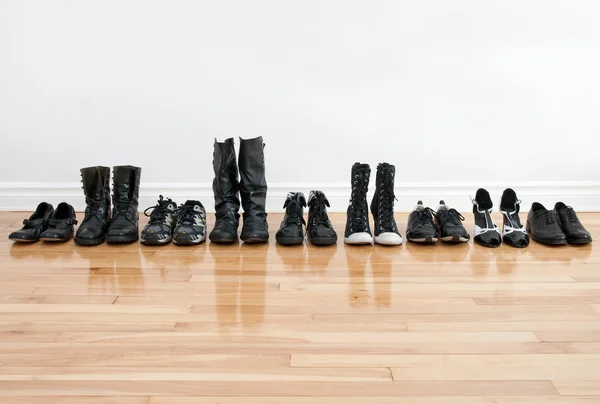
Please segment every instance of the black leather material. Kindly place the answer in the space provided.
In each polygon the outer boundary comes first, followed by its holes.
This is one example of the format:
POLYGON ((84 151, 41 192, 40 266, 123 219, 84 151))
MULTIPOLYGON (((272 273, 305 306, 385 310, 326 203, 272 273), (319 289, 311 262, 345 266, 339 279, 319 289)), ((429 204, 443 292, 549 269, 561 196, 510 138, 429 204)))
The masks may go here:
POLYGON ((304 209, 307 206, 305 197, 303 193, 298 192, 296 193, 289 193, 283 206, 286 210, 282 221, 280 227, 275 236, 278 243, 284 245, 293 245, 302 244, 304 240, 304 226, 306 223, 303 217, 304 209))
POLYGON ((252 243, 267 242, 269 237, 267 219, 266 206, 267 184, 265 175, 264 146, 262 137, 258 137, 253 139, 240 139, 239 167, 240 179, 240 183, 239 187, 241 199, 241 203, 244 210, 243 217, 243 226, 240 238, 244 241, 252 243))
POLYGON ((115 166, 113 169, 113 207, 112 218, 108 226, 106 234, 106 241, 110 243, 123 243, 136 241, 138 238, 138 221, 139 217, 138 210, 139 190, 141 175, 141 168, 132 166, 115 166))
POLYGON ((374 232, 375 236, 388 232, 400 234, 394 217, 394 213, 393 209, 395 197, 394 192, 394 188, 395 166, 387 163, 382 163, 378 165, 376 175, 376 188, 371 203, 370 208, 374 221, 374 232))
POLYGON ((311 191, 308 202, 309 209, 307 227, 307 238, 312 244, 319 245, 331 245, 337 243, 337 234, 328 218, 327 209, 330 205, 325 195, 322 191, 311 191))
POLYGON ((32 242, 40 240, 40 235, 47 229, 54 210, 51 204, 42 201, 38 206, 33 214, 29 218, 23 221, 23 228, 14 232, 10 233, 8 239, 19 242, 32 242))
POLYGON ((240 200, 238 196, 239 189, 238 170, 233 138, 230 138, 219 144, 215 139, 213 157, 213 166, 215 177, 213 181, 213 190, 215 201, 216 222, 212 230, 209 235, 211 241, 219 243, 229 243, 237 240, 237 231, 239 223, 239 218, 240 200))
POLYGON ((75 237, 75 243, 81 245, 96 245, 104 242, 106 230, 110 219, 111 200, 110 199, 110 168, 101 166, 83 168, 80 170, 82 179, 84 194, 86 198, 86 207, 84 219, 77 230, 75 237))
POLYGON ((522 227, 519 215, 521 202, 517 197, 515 191, 510 188, 504 190, 501 198, 500 209, 503 214, 503 242, 511 246, 518 248, 526 248, 529 244, 529 236, 523 231, 515 230, 506 234, 507 229, 522 229, 522 227))
POLYGON ((420 200, 417 207, 413 212, 410 213, 407 224, 407 231, 406 236, 409 241, 418 242, 423 242, 427 243, 436 242, 439 235, 438 229, 434 221, 434 215, 431 209, 423 206, 420 200))
POLYGON ((527 231, 531 232, 531 237, 538 243, 554 245, 562 245, 567 244, 567 238, 558 223, 555 212, 547 210, 543 205, 537 202, 534 202, 528 214, 527 221, 527 231))
POLYGON ((55 209, 49 222, 48 228, 40 234, 40 239, 47 241, 67 241, 74 237, 74 225, 77 224, 75 209, 69 204, 65 202, 61 202, 55 209))
POLYGON ((557 219, 559 225, 567 238, 568 243, 579 244, 586 244, 592 242, 592 236, 581 223, 576 213, 572 207, 568 206, 562 202, 557 202, 554 209, 554 213, 557 219))
POLYGON ((475 226, 475 230, 474 241, 483 246, 490 248, 498 248, 502 243, 502 238, 497 226, 493 222, 491 214, 493 207, 493 203, 490 195, 488 191, 482 188, 477 190, 475 198, 473 201, 473 210, 475 226))
POLYGON ((367 199, 368 188, 371 170, 369 165, 356 162, 352 167, 351 172, 351 179, 352 189, 350 203, 347 209, 346 216, 347 214, 345 233, 346 238, 355 233, 367 233, 372 235, 368 216, 369 210, 367 199))
POLYGON ((452 242, 465 242, 469 240, 470 236, 462 223, 464 217, 455 209, 447 207, 442 199, 440 202, 440 206, 435 213, 435 222, 438 227, 440 235, 443 241, 452 242))

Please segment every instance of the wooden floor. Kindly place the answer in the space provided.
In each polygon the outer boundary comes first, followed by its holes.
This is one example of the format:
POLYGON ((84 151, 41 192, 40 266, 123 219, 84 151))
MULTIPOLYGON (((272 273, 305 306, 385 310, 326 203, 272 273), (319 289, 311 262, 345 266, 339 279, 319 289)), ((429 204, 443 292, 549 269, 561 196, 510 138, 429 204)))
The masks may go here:
MULTIPOLYGON (((16 245, 6 239, 10 231, 19 227, 25 213, 0 213, 0 403, 231 404, 467 404, 600 403, 600 214, 580 214, 581 219, 598 239, 596 245, 551 248, 534 243, 522 251, 507 246, 490 250, 477 245, 346 246, 341 242, 331 248, 277 246, 272 238, 268 245, 219 246, 211 243, 195 247, 145 247, 138 244, 81 248, 72 243, 16 245)), ((331 215, 338 230, 343 235, 344 215, 331 215)), ((270 214, 271 232, 275 233, 281 216, 270 214)), ((397 215, 404 236, 406 215, 397 215)), ((467 229, 472 230, 472 215, 467 215, 467 229)))

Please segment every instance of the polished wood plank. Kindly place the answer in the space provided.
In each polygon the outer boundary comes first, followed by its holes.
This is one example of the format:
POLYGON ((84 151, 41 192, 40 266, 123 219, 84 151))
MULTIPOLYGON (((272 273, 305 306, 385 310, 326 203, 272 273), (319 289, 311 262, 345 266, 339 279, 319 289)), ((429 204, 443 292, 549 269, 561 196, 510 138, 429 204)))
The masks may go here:
MULTIPOLYGON (((137 244, 79 247, 72 243, 16 245, 6 239, 9 232, 19 227, 25 213, 1 212, 0 217, 0 403, 247 404, 359 404, 592 404, 600 403, 600 254, 594 245, 552 248, 532 242, 528 249, 487 249, 473 244, 459 245, 345 246, 341 239, 335 247, 318 248, 313 246, 281 247, 272 239, 265 245, 236 244, 227 246, 205 243, 196 247, 148 247, 137 244)), ((580 214, 581 219, 593 234, 600 234, 600 214, 580 214)), ((346 215, 331 214, 332 223, 342 235, 346 215)), ((270 214, 271 235, 277 230, 281 214, 270 214)), ((407 215, 398 213, 397 220, 404 235, 407 215)), ((466 228, 473 229, 472 215, 466 215, 466 228)))

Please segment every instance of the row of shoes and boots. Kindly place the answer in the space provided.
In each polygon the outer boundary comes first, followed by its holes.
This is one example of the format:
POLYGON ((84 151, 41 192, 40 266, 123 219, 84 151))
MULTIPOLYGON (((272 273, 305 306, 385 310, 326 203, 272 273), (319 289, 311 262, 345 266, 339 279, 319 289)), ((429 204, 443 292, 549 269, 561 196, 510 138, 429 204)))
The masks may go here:
MULTIPOLYGON (((240 237, 243 241, 250 243, 260 243, 268 241, 269 236, 266 209, 267 184, 265 175, 264 146, 262 136, 252 139, 240 139, 239 159, 236 159, 234 139, 230 138, 222 142, 214 141, 213 166, 215 177, 213 181, 213 191, 215 200, 216 222, 208 237, 213 243, 232 243, 238 240, 239 215, 240 205, 244 209, 242 231, 240 237)), ((141 233, 140 243, 151 245, 164 245, 172 241, 178 245, 191 245, 203 243, 206 238, 206 210, 200 201, 190 200, 178 207, 174 201, 160 197, 157 204, 145 210, 145 214, 151 218, 141 233)))
POLYGON ((592 242, 592 236, 581 223, 574 209, 562 202, 557 202, 553 210, 548 210, 540 202, 534 202, 527 216, 527 226, 522 226, 519 215, 521 202, 513 189, 508 188, 503 192, 500 203, 500 210, 503 215, 503 227, 502 234, 492 220, 493 202, 488 191, 481 188, 476 193, 473 203, 473 211, 475 222, 475 234, 474 241, 481 245, 492 248, 498 247, 503 243, 519 248, 523 248, 529 245, 529 233, 534 241, 543 244, 555 245, 574 244, 586 244, 592 242))

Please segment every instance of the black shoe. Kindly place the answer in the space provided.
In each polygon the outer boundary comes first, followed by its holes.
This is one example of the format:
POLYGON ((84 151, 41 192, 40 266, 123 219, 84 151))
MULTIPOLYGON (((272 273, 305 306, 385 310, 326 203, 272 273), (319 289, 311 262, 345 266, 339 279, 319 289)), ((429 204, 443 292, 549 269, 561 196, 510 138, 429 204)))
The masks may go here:
POLYGON ((164 199, 161 194, 157 203, 155 206, 148 207, 144 212, 146 216, 150 217, 149 221, 142 231, 140 237, 140 243, 147 245, 163 245, 171 242, 173 229, 175 225, 175 220, 174 216, 177 206, 175 202, 170 199, 164 199), (151 210, 150 214, 147 213, 151 210))
POLYGON ((218 243, 230 243, 235 242, 238 238, 237 230, 239 223, 239 216, 240 201, 238 195, 239 190, 238 171, 233 137, 220 144, 215 139, 213 157, 213 166, 215 177, 213 181, 213 190, 215 201, 216 222, 212 230, 209 235, 210 241, 218 243))
POLYGON ((402 238, 399 232, 394 217, 394 202, 395 198, 394 191, 394 186, 395 166, 386 163, 382 163, 377 166, 376 181, 376 187, 371 204, 370 209, 374 219, 374 240, 376 244, 391 245, 398 245, 402 244, 402 238))
POLYGON ((117 166, 113 168, 113 210, 106 234, 106 241, 109 243, 127 243, 137 241, 139 237, 138 222, 139 218, 138 209, 139 190, 141 175, 141 168, 132 166, 117 166))
POLYGON ((409 241, 420 243, 436 243, 439 237, 439 232, 434 220, 434 211, 430 208, 424 206, 422 201, 418 201, 417 205, 413 211, 409 216, 407 226, 407 231, 406 236, 409 241))
POLYGON ((568 206, 562 202, 557 202, 554 209, 554 213, 557 219, 559 225, 566 236, 568 243, 577 244, 586 244, 592 242, 592 236, 584 227, 579 220, 576 213, 572 207, 568 206))
POLYGON ((369 209, 367 199, 367 194, 371 170, 368 164, 355 163, 352 167, 351 176, 352 191, 349 206, 347 210, 347 216, 344 242, 347 244, 372 244, 373 242, 368 215, 369 209))
POLYGON ((46 241, 64 242, 73 238, 74 234, 74 225, 77 224, 75 209, 69 204, 65 202, 61 202, 54 211, 51 218, 50 217, 48 228, 40 234, 40 239, 46 241))
POLYGON ((563 245, 567 244, 567 238, 557 221, 557 219, 554 211, 549 211, 540 203, 534 202, 528 214, 527 221, 527 230, 531 235, 532 239, 537 242, 542 244, 557 245, 563 245))
POLYGON ((84 246, 90 246, 97 245, 105 241, 105 235, 110 218, 111 210, 110 187, 110 167, 97 166, 93 167, 84 168, 80 170, 82 179, 84 193, 87 207, 86 207, 84 219, 78 228, 74 240, 76 244, 84 246))
POLYGON ((526 232, 525 226, 521 224, 519 216, 520 206, 521 201, 518 199, 514 190, 508 188, 503 193, 500 204, 500 210, 503 215, 503 235, 502 239, 504 243, 517 248, 523 248, 529 246, 529 237, 526 232))
POLYGON ((489 192, 486 190, 481 188, 477 190, 475 198, 473 201, 473 211, 475 224, 474 239, 475 242, 486 247, 493 248, 499 247, 502 242, 502 238, 497 226, 493 223, 491 215, 493 204, 489 192))
POLYGON ((241 202, 244 210, 243 217, 243 225, 240 237, 243 241, 250 243, 260 243, 268 241, 269 235, 268 231, 267 214, 265 209, 266 202, 267 186, 265 174, 264 151, 264 145, 261 137, 246 140, 240 138, 240 151, 239 155, 240 189, 241 202))
POLYGON ((39 241, 41 233, 47 229, 54 210, 51 204, 43 202, 38 205, 35 212, 29 217, 31 218, 23 220, 23 228, 11 233, 8 238, 11 240, 18 242, 34 242, 39 241))
POLYGON ((327 209, 330 205, 325 195, 322 191, 315 190, 310 192, 308 203, 309 209, 307 227, 307 237, 308 241, 315 245, 332 245, 337 243, 337 234, 330 221, 327 213, 327 209))
POLYGON ((172 238, 173 243, 177 245, 194 245, 201 244, 206 238, 206 213, 202 204, 199 201, 187 200, 184 205, 180 205, 176 212, 176 223, 172 238))
POLYGON ((435 220, 437 227, 438 225, 441 240, 445 242, 454 243, 468 242, 470 240, 470 236, 462 223, 465 219, 456 209, 448 207, 443 200, 440 200, 439 205, 435 214, 435 220))
POLYGON ((279 229, 276 234, 276 241, 282 245, 295 245, 302 244, 304 240, 304 229, 303 227, 306 223, 303 217, 303 208, 307 206, 304 194, 300 192, 296 193, 292 192, 287 195, 286 200, 283 206, 286 210, 284 217, 279 229))

